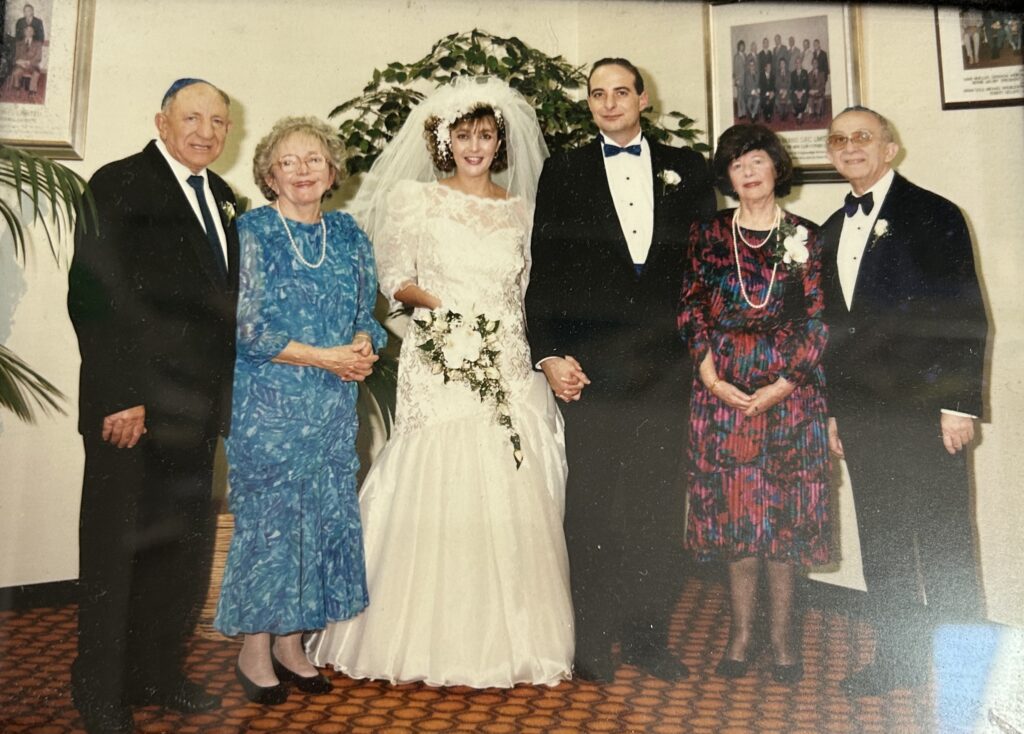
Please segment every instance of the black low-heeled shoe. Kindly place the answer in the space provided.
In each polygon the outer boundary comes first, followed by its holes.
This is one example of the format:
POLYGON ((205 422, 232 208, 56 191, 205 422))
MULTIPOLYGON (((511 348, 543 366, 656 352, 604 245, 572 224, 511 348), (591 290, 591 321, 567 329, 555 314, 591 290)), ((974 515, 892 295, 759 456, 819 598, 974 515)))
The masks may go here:
POLYGON ((274 672, 282 683, 293 683, 301 692, 312 694, 323 694, 332 691, 332 685, 329 679, 321 673, 311 676, 303 676, 289 669, 277 660, 272 653, 271 658, 274 672))
POLYGON ((257 684, 248 678, 242 671, 240 667, 236 662, 235 674, 241 685, 246 698, 251 702, 262 705, 277 705, 285 702, 288 696, 287 686, 280 682, 273 686, 264 687, 257 684))
POLYGON ((717 676, 733 679, 743 677, 747 675, 749 667, 749 660, 738 660, 723 658, 714 669, 717 676))
POLYGON ((789 665, 777 664, 772 665, 772 677, 775 682, 789 685, 797 683, 802 679, 804 672, 802 662, 797 662, 789 665))

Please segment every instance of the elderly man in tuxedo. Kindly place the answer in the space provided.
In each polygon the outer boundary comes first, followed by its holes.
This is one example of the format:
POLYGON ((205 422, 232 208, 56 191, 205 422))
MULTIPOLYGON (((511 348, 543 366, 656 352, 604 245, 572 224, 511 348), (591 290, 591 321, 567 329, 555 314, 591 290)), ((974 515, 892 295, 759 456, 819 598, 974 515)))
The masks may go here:
POLYGON ((833 453, 846 458, 853 488, 870 614, 878 637, 874 662, 841 682, 851 696, 872 695, 921 682, 927 673, 932 630, 938 622, 977 619, 982 602, 973 550, 970 498, 965 450, 974 437, 974 422, 982 411, 982 378, 987 326, 968 227, 955 204, 908 181, 890 167, 899 149, 886 118, 871 110, 853 106, 833 119, 827 140, 828 157, 851 186, 845 205, 824 224, 823 284, 831 339, 825 365, 829 389, 830 443, 833 453))
POLYGON ((547 160, 539 184, 532 242, 532 273, 526 300, 530 346, 554 393, 563 400, 569 468, 565 519, 576 627, 575 677, 602 682, 614 677, 612 645, 619 641, 623 660, 667 681, 684 678, 689 671, 667 648, 668 621, 682 583, 684 508, 684 465, 691 365, 674 329, 690 224, 714 212, 715 201, 705 160, 693 150, 662 145, 641 135, 641 112, 649 103, 642 76, 631 62, 619 58, 596 61, 588 80, 588 104, 601 136, 592 143, 547 160))
POLYGON ((89 180, 98 211, 98 226, 78 226, 67 301, 82 356, 79 424, 86 455, 80 522, 80 566, 79 653, 72 670, 72 695, 89 732, 132 732, 131 706, 155 704, 187 713, 212 709, 221 702, 183 674, 185 647, 207 588, 214 527, 210 499, 215 444, 228 430, 234 357, 239 245, 234 223, 235 199, 229 187, 207 167, 221 154, 230 125, 228 97, 210 83, 186 78, 172 84, 155 119, 159 137, 139 153, 104 166, 89 180))

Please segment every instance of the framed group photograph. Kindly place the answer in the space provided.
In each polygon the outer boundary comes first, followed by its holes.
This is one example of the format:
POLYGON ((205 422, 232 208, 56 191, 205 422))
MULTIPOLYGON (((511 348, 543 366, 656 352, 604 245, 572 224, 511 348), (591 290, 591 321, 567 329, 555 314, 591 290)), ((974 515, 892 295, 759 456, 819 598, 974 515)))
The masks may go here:
POLYGON ((25 148, 55 158, 82 159, 86 125, 94 0, 0 0, 3 28, 0 37, 0 142, 25 148))
POLYGON ((938 7, 935 11, 936 31, 942 102, 943 109, 1024 105, 1024 57, 1022 53, 1022 33, 1024 29, 1024 15, 1004 10, 969 7, 938 7))
POLYGON ((712 142, 727 128, 737 123, 759 123, 778 134, 793 159, 797 182, 841 181, 827 159, 824 141, 832 117, 848 106, 860 103, 858 66, 859 26, 851 5, 831 3, 761 3, 731 2, 706 5, 707 62, 710 138, 712 142))

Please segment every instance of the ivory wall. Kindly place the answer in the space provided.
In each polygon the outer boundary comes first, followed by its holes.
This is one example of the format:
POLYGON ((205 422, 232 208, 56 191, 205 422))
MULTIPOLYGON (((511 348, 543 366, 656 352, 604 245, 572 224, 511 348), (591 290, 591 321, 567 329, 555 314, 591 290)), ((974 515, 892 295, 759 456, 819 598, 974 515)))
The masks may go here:
MULTIPOLYGON (((701 3, 628 0, 343 0, 179 0, 144 4, 133 0, 97 0, 85 159, 71 165, 86 178, 103 163, 138 151, 154 134, 153 117, 164 89, 176 76, 208 77, 232 95, 233 132, 216 170, 255 204, 263 203, 249 171, 255 144, 277 118, 287 114, 326 114, 338 103, 358 93, 376 65, 421 57, 441 35, 478 27, 500 35, 517 35, 531 45, 581 64, 609 54, 629 57, 645 71, 657 107, 685 111, 707 129, 703 10, 701 3)), ((1024 540, 1017 524, 1024 515, 1024 500, 1015 471, 1024 441, 1024 384, 1020 364, 1024 362, 1024 251, 1020 246, 1024 212, 1017 202, 1024 185, 1024 107, 942 112, 932 11, 927 7, 873 6, 862 10, 862 101, 891 117, 907 150, 898 168, 911 179, 959 203, 973 230, 991 320, 988 409, 973 459, 980 549, 990 618, 1024 626, 1024 540)), ((76 539, 82 456, 73 416, 42 419, 37 426, 24 426, 8 414, 0 414, 0 587, 72 578, 77 575, 76 539)), ((8 232, 0 236, 0 340, 28 359, 75 401, 78 361, 74 336, 64 310, 67 274, 44 255, 46 241, 37 235, 36 250, 23 269, 13 261, 8 232)), ((838 183, 797 188, 787 206, 814 220, 823 222, 847 190, 838 183)), ((840 490, 845 561, 837 571, 817 577, 856 588, 861 582, 848 486, 840 490)))

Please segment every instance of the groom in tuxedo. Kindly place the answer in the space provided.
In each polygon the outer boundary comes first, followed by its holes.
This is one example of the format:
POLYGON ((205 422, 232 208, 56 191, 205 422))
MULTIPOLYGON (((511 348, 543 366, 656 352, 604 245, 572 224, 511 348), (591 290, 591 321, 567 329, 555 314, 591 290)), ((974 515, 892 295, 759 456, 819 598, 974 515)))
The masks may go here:
POLYGON ((199 79, 181 79, 169 88, 155 121, 160 136, 139 153, 104 166, 89 180, 98 213, 98 225, 79 222, 69 282, 68 305, 81 350, 80 425, 86 456, 80 519, 80 587, 78 656, 72 669, 72 697, 90 733, 133 732, 131 706, 154 704, 185 712, 209 711, 221 701, 184 676, 185 647, 207 589, 214 530, 210 498, 216 438, 227 433, 230 417, 238 275, 238 240, 234 222, 235 198, 226 183, 207 168, 221 153, 230 124, 228 98, 221 90, 199 79))
POLYGON ((715 200, 705 160, 691 149, 666 146, 642 136, 640 118, 649 101, 641 74, 628 60, 608 58, 595 63, 588 80, 588 105, 601 135, 592 143, 547 159, 539 184, 532 241, 532 269, 526 304, 531 354, 558 398, 563 399, 569 469, 565 520, 576 628, 575 677, 603 682, 614 678, 613 644, 620 643, 622 660, 668 681, 686 677, 688 669, 667 650, 668 623, 682 582, 686 436, 692 368, 675 326, 690 223, 715 211, 715 200))
POLYGON ((834 118, 827 137, 828 157, 851 186, 845 205, 824 224, 823 284, 831 339, 825 356, 830 414, 829 436, 832 452, 846 459, 854 494, 869 612, 877 637, 874 662, 840 683, 849 696, 873 695, 922 682, 928 671, 932 631, 939 622, 977 620, 982 604, 974 554, 966 449, 974 437, 974 422, 982 413, 982 380, 987 324, 968 228, 955 204, 908 181, 890 167, 899 149, 886 119, 872 110, 853 106, 834 118))

